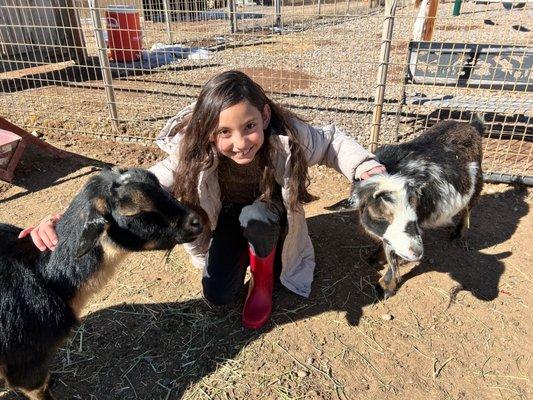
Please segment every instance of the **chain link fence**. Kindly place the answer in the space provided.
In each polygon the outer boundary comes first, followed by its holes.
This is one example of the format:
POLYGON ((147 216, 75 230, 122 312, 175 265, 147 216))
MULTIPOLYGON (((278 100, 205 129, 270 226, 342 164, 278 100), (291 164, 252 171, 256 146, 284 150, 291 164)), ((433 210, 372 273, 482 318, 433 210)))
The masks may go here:
POLYGON ((335 123, 366 146, 408 139, 439 119, 450 118, 468 120, 476 113, 483 114, 488 126, 485 142, 485 169, 489 178, 507 181, 533 177, 532 154, 531 37, 532 3, 452 2, 423 1, 418 7, 404 0, 382 2, 354 0, 130 0, 127 5, 110 0, 0 0, 0 109, 6 118, 30 131, 80 133, 121 140, 145 142, 153 140, 165 121, 194 100, 203 84, 212 76, 227 69, 240 69, 252 76, 276 100, 315 124, 335 123))

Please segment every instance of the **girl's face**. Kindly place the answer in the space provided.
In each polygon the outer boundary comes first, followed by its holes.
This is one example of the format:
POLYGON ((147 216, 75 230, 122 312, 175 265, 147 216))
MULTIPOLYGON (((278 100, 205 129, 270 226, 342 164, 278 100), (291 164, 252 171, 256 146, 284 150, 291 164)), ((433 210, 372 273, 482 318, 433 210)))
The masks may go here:
POLYGON ((217 130, 212 139, 219 153, 229 158, 238 164, 244 165, 252 161, 264 142, 264 130, 269 124, 271 112, 270 108, 267 104, 261 112, 247 101, 242 101, 222 111, 219 116, 219 121, 217 130))

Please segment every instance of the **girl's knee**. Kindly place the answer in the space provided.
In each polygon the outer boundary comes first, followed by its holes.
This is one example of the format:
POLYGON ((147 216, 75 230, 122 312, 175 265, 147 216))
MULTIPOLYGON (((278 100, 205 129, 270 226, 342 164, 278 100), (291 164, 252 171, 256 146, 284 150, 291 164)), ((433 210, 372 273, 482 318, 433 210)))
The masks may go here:
POLYGON ((252 204, 243 208, 239 218, 243 230, 243 234, 246 239, 252 246, 255 254, 261 257, 263 257, 269 254, 278 240, 280 232, 280 215, 272 210, 265 202, 257 201, 252 204))
POLYGON ((239 216, 239 220, 241 223, 241 225, 245 225, 251 221, 261 221, 267 224, 276 224, 279 220, 279 216, 269 209, 267 204, 262 201, 255 201, 255 202, 242 208, 242 210, 239 216))
POLYGON ((202 278, 203 293, 203 297, 210 303, 217 306, 222 306, 230 304, 235 302, 237 295, 233 290, 226 288, 222 288, 207 278, 202 278))
POLYGON ((280 216, 275 212, 271 210, 265 202, 257 201, 252 204, 244 207, 239 215, 239 219, 241 226, 244 230, 245 235, 264 232, 265 230, 270 231, 279 232, 280 220, 280 216))

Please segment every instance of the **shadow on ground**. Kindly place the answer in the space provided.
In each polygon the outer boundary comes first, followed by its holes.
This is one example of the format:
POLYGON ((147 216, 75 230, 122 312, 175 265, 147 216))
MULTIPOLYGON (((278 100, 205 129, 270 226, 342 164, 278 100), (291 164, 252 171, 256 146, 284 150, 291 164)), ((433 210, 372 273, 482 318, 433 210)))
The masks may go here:
POLYGON ((445 244, 448 231, 440 230, 431 233, 429 240, 434 242, 426 246, 426 258, 403 276, 404 282, 426 272, 434 271, 448 274, 457 284, 452 290, 452 296, 456 291, 463 290, 471 292, 476 298, 486 301, 493 300, 498 297, 499 289, 499 280, 505 270, 505 265, 503 261, 511 255, 512 251, 502 251, 492 255, 489 249, 510 239, 514 233, 522 217, 528 214, 530 208, 526 202, 527 190, 523 187, 515 186, 502 193, 485 194, 481 197, 479 203, 472 212, 471 221, 471 228, 466 237, 465 241, 455 243, 445 244))
MULTIPOLYGON (((25 74, 20 76, 0 79, 0 92, 9 93, 52 86, 81 87, 89 89, 103 90, 102 73, 98 57, 94 56, 87 58, 86 62, 82 65, 69 65, 55 70, 25 74)), ((139 61, 135 63, 112 63, 111 68, 111 73, 114 79, 119 80, 130 76, 159 74, 160 70, 148 64, 145 68, 139 61)), ((165 70, 170 70, 183 71, 209 67, 216 67, 220 64, 210 63, 206 65, 200 65, 173 67, 166 67, 165 70)), ((17 65, 17 62, 12 62, 6 69, 8 73, 11 70, 24 69, 17 65)), ((22 65, 25 67, 34 65, 25 61, 22 65)), ((130 91, 132 88, 122 89, 116 86, 114 90, 125 90, 130 91)), ((146 90, 138 90, 142 93, 149 93, 154 91, 146 90)), ((0 73, 4 72, 0 65, 0 73)), ((35 64, 36 67, 43 64, 35 64)))
MULTIPOLYGON (((308 221, 317 256, 317 267, 313 291, 309 300, 299 297, 278 286, 275 292, 275 307, 271 323, 260 332, 245 331, 241 327, 239 313, 242 305, 219 309, 211 307, 201 299, 169 303, 120 305, 104 309, 89 315, 69 346, 69 352, 62 350, 54 362, 55 377, 54 390, 61 398, 140 399, 180 398, 185 390, 216 370, 219 365, 233 359, 252 342, 283 325, 294 323, 331 311, 344 312, 349 325, 358 325, 364 308, 376 300, 372 284, 378 280, 378 274, 363 261, 375 247, 367 238, 357 233, 357 218, 355 213, 334 213, 310 217, 308 221)), ((498 284, 505 269, 504 260, 510 253, 486 254, 485 250, 506 241, 514 234, 520 221, 529 211, 525 198, 527 192, 520 188, 510 188, 504 193, 483 195, 473 214, 468 248, 447 242, 448 230, 429 232, 426 236, 426 256, 423 262, 404 274, 404 281, 415 280, 418 275, 433 271, 446 273, 463 288, 481 300, 492 300, 498 296, 498 284)), ((276 362, 271 354, 264 354, 265 362, 276 362)), ((413 290, 413 284, 398 290, 404 291, 413 290)), ((14 399, 16 395, 10 394, 3 399, 14 399)))
MULTIPOLYGON (((26 148, 20 161, 15 171, 14 178, 11 184, 22 188, 26 190, 7 197, 0 198, 0 204, 20 198, 27 194, 58 185, 64 182, 82 177, 90 174, 94 171, 110 165, 104 162, 77 154, 66 152, 63 158, 52 156, 35 146, 31 145, 26 148), (86 170, 82 172, 80 170, 88 166, 92 166, 91 170, 86 170)), ((7 186, 8 185, 0 181, 0 183, 7 186)))

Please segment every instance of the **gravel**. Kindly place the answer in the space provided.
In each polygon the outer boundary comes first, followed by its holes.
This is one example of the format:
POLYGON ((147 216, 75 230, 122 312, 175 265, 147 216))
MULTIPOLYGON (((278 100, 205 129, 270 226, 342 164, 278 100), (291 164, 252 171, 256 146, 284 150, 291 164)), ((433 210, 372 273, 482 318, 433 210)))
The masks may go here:
MULTIPOLYGON (((273 97, 316 125, 335 123, 364 145, 369 145, 376 77, 381 39, 382 10, 351 5, 347 16, 345 3, 324 5, 322 19, 316 19, 316 9, 312 6, 295 6, 284 9, 284 35, 270 35, 273 18, 271 8, 252 7, 242 11, 265 14, 264 18, 239 21, 240 27, 250 29, 247 33, 229 34, 227 21, 182 22, 173 24, 173 39, 190 45, 215 42, 225 38, 228 44, 256 42, 257 44, 218 50, 207 60, 183 60, 150 73, 115 80, 118 116, 121 123, 118 135, 127 139, 140 140, 154 137, 167 119, 194 99, 203 83, 213 75, 229 68, 244 69, 264 86, 273 97)), ((0 96, 0 106, 8 119, 29 129, 44 134, 50 131, 89 133, 106 138, 114 136, 106 104, 106 97, 101 81, 70 82, 68 86, 56 86, 50 85, 0 96)), ((531 8, 507 11, 499 4, 482 5, 469 2, 463 3, 461 17, 451 17, 453 3, 440 4, 434 40, 527 44, 532 35, 513 29, 512 25, 520 24, 527 26, 531 16, 531 8), (484 23, 489 18, 495 25, 484 23)), ((414 17, 412 4, 399 7, 394 30, 385 107, 382 121, 381 142, 389 142, 394 139, 398 122, 396 115, 402 95, 402 85, 407 45, 414 17)), ((145 22, 145 48, 165 39, 164 25, 145 22)), ((96 54, 90 33, 86 32, 89 54, 96 54)), ((401 124, 400 131, 412 131, 412 124, 401 124)), ((445 94, 440 87, 433 92, 445 94)), ((430 88, 424 87, 425 92, 431 93, 430 88)))

